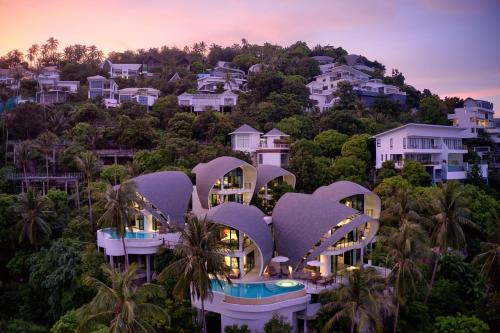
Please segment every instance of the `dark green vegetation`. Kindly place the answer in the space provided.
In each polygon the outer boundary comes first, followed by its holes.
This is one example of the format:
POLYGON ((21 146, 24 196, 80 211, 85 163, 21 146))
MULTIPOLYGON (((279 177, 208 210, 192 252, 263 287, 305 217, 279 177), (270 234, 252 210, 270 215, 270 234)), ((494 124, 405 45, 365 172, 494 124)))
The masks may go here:
MULTIPOLYGON (((429 177, 420 163, 409 163, 399 172, 388 162, 376 174, 373 170, 373 144, 369 136, 410 121, 448 125, 446 115, 463 102, 457 98, 440 98, 427 90, 421 92, 406 83, 403 75, 397 71, 385 76, 384 66, 378 63, 375 75, 407 92, 407 106, 382 99, 370 110, 353 96, 351 87, 345 86, 339 91, 340 103, 324 113, 303 110, 311 107, 305 85, 320 69, 308 56, 327 55, 339 58, 348 52, 340 48, 318 46, 311 49, 302 41, 285 48, 271 44, 255 45, 246 42, 228 47, 198 43, 183 50, 169 47, 109 54, 113 62, 140 63, 149 54, 162 62, 155 76, 119 81, 119 86, 150 86, 160 89, 163 95, 148 114, 143 107, 128 103, 117 109, 104 109, 100 103, 87 101, 86 76, 104 73, 98 68, 103 56, 95 47, 74 45, 58 53, 56 40, 52 39, 38 49, 32 46, 26 56, 14 51, 1 58, 0 67, 23 64, 35 71, 42 66, 56 64, 61 68, 61 80, 80 80, 83 90, 69 103, 53 107, 43 107, 30 103, 23 104, 1 115, 0 184, 0 332, 74 332, 88 316, 105 312, 103 286, 129 279, 135 267, 122 275, 102 268, 103 255, 96 252, 95 233, 98 223, 104 223, 113 210, 111 186, 139 174, 161 170, 180 170, 188 173, 198 163, 223 155, 249 159, 230 150, 228 133, 244 123, 263 131, 276 127, 291 135, 291 158, 289 168, 297 177, 297 191, 309 192, 336 180, 347 179, 375 189, 384 201, 380 242, 369 256, 375 265, 392 268, 388 281, 393 287, 390 299, 367 297, 366 291, 380 292, 380 278, 364 271, 355 272, 350 278, 359 291, 348 287, 324 296, 327 306, 319 315, 316 325, 327 332, 342 332, 360 329, 369 325, 388 331, 410 332, 448 332, 461 326, 467 332, 500 331, 500 273, 499 224, 500 208, 498 175, 490 174, 490 187, 476 181, 463 185, 431 186, 429 177), (196 88, 195 75, 214 65, 219 60, 231 61, 244 70, 256 62, 267 65, 265 70, 248 78, 251 92, 240 94, 237 106, 230 115, 208 111, 197 117, 178 108, 176 95, 196 88), (4 178, 7 174, 15 171, 21 174, 83 172, 79 200, 73 191, 52 188, 45 192, 38 186, 20 194, 20 185, 4 178), (119 165, 103 166, 92 150, 117 148, 133 150, 133 157, 119 165), (177 64, 184 58, 190 60, 190 70, 177 64), (182 79, 176 82, 167 81, 176 71, 182 79), (349 310, 354 308, 360 316, 352 320, 349 310)), ((188 300, 178 301, 186 285, 165 273, 154 292, 137 292, 134 302, 137 312, 158 307, 166 311, 150 311, 150 316, 139 318, 159 332, 196 332, 200 330, 188 300)), ((164 251, 155 257, 155 271, 160 272, 183 259, 171 251, 164 251)), ((0 87, 2 100, 14 94, 32 98, 37 86, 22 80, 19 92, 0 87)), ((119 314, 106 314, 94 326, 84 328, 90 332, 107 332, 119 314)), ((265 327, 265 332, 287 332, 291 329, 277 317, 265 327)), ((199 294, 206 294, 206 281, 193 281, 199 284, 199 294)), ((115 212, 125 212, 124 198, 115 212)), ((229 328, 228 332, 245 332, 244 328, 229 328)), ((124 300, 108 299, 106 305, 124 300)), ((124 282, 122 288, 131 287, 124 282)))

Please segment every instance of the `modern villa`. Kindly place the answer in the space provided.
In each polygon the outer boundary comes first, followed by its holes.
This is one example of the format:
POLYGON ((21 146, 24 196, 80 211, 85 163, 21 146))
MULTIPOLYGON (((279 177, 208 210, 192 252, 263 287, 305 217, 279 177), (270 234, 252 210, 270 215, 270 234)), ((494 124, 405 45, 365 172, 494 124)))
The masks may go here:
POLYGON ((142 73, 142 64, 118 64, 112 63, 109 59, 104 61, 102 68, 108 72, 109 77, 113 78, 118 77, 124 78, 126 79, 135 77, 142 73))
POLYGON ((231 63, 223 61, 218 61, 216 66, 210 72, 203 74, 198 74, 198 91, 208 93, 216 92, 219 87, 222 87, 225 92, 225 90, 234 91, 246 91, 246 87, 247 77, 245 72, 233 67, 231 63))
MULTIPOLYGON (((140 213, 125 237, 125 245, 131 260, 144 263, 146 268, 142 276, 148 282, 152 277, 152 258, 160 247, 172 247, 180 241, 180 230, 184 225, 184 214, 189 212, 189 201, 193 200, 191 214, 207 218, 220 225, 221 252, 227 265, 231 268, 232 284, 213 285, 213 298, 205 300, 205 309, 220 327, 221 333, 227 325, 247 325, 251 331, 260 331, 274 313, 278 313, 291 323, 295 332, 306 331, 309 321, 314 319, 320 306, 315 295, 323 290, 337 287, 343 280, 339 275, 342 271, 355 269, 365 263, 365 252, 373 242, 379 226, 380 200, 374 193, 355 183, 344 181, 321 187, 311 194, 287 193, 278 200, 272 213, 267 215, 250 203, 254 195, 272 197, 272 192, 268 191, 274 183, 285 182, 293 187, 295 183, 295 175, 277 166, 262 165, 257 168, 239 159, 225 156, 197 165, 192 171, 196 176, 196 182, 194 186, 186 175, 180 172, 159 172, 143 175, 133 179, 137 186, 136 209, 140 213)), ((112 229, 101 229, 97 234, 99 248, 103 249, 112 266, 118 264, 124 256, 121 241, 112 229)), ((192 298, 193 307, 201 308, 200 300, 192 298)))
POLYGON ((60 73, 56 66, 50 66, 44 68, 40 74, 35 77, 38 84, 39 90, 36 94, 36 102, 44 105, 57 104, 66 102, 70 94, 76 94, 80 86, 80 81, 64 81, 60 80, 60 73))
POLYGON ((178 106, 188 109, 188 111, 197 113, 198 114, 205 111, 209 109, 216 111, 225 112, 229 112, 235 107, 237 103, 238 95, 228 90, 227 90, 219 94, 215 93, 196 93, 194 94, 185 92, 178 96, 178 106))
MULTIPOLYGON (((378 169, 382 168, 383 162, 389 160, 395 163, 396 168, 402 168, 406 160, 414 160, 424 164, 434 183, 449 180, 464 180, 468 178, 468 171, 470 171, 470 166, 464 160, 464 155, 468 152, 462 141, 471 135, 462 128, 451 126, 420 124, 411 123, 378 134, 373 136, 376 141, 376 160, 375 167, 378 169)), ((480 164, 480 171, 484 178, 487 178, 488 172, 488 166, 485 164, 480 164)))
POLYGON ((231 145, 233 151, 239 151, 248 154, 256 166, 263 165, 272 165, 280 167, 285 167, 288 165, 289 157, 289 135, 282 132, 275 128, 264 134, 261 132, 246 124, 244 124, 231 133, 231 145))

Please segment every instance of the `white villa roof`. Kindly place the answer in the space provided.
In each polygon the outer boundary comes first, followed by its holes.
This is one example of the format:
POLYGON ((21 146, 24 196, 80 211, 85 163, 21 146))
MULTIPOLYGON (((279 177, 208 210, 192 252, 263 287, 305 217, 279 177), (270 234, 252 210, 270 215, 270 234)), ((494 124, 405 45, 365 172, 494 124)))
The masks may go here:
POLYGON ((141 92, 153 93, 157 93, 161 92, 157 89, 148 87, 141 88, 133 87, 129 87, 131 88, 127 88, 119 89, 118 92, 121 93, 137 93, 143 91, 141 92))
POLYGON ((395 128, 389 130, 372 136, 372 138, 376 138, 384 136, 390 133, 391 133, 405 129, 417 128, 424 129, 428 129, 440 131, 450 131, 458 133, 464 133, 463 137, 465 138, 468 137, 464 132, 464 128, 455 127, 455 126, 440 125, 426 124, 411 123, 395 128))
POLYGON ((238 128, 234 131, 228 134, 231 134, 229 135, 236 134, 262 134, 262 132, 260 132, 252 127, 246 124, 244 124, 238 128))
POLYGON ((332 70, 328 72, 314 77, 315 78, 322 78, 320 77, 330 76, 331 74, 340 70, 346 70, 360 75, 365 76, 368 78, 372 77, 371 76, 350 66, 346 65, 339 65, 341 66, 336 66, 331 69, 332 70))
POLYGON ((105 77, 98 75, 93 76, 87 77, 87 80, 93 80, 102 79, 106 79, 105 77))
POLYGON ((126 69, 139 70, 142 65, 140 64, 119 64, 111 63, 111 66, 115 69, 126 69))
POLYGON ((269 131, 265 134, 263 135, 266 136, 289 136, 289 135, 284 133, 278 129, 274 128, 273 129, 269 131))

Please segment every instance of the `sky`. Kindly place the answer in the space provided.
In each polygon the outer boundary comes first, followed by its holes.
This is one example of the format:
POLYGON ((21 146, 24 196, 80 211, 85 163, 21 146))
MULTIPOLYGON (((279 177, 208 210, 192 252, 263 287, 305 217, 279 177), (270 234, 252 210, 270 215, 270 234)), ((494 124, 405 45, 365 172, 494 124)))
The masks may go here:
POLYGON ((385 64, 388 74, 395 67, 404 74, 408 83, 421 90, 427 88, 441 96, 471 97, 492 101, 499 116, 500 112, 500 0, 313 0, 206 0, 202 1, 188 0, 84 0, 0 0, 0 56, 15 48, 26 51, 32 43, 43 43, 49 36, 58 39, 62 47, 76 43, 96 46, 105 52, 174 45, 180 47, 202 41, 208 44, 232 45, 246 38, 251 44, 267 42, 287 46, 299 40, 307 42, 310 47, 318 44, 341 46, 351 53, 360 54, 385 64))

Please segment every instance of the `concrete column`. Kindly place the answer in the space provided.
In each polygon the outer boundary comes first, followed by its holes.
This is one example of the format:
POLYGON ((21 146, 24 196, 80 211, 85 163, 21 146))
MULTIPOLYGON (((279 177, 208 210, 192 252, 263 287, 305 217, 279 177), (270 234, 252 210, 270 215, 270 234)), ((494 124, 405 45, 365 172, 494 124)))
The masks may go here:
POLYGON ((110 255, 109 257, 110 259, 110 264, 114 269, 114 258, 113 260, 114 257, 110 255))
POLYGON ((361 263, 361 267, 363 267, 364 261, 364 249, 366 248, 362 247, 360 251, 360 257, 361 263))
POLYGON ((150 256, 148 253, 146 256, 146 276, 147 282, 150 282, 150 275, 151 277, 150 270, 150 256))

